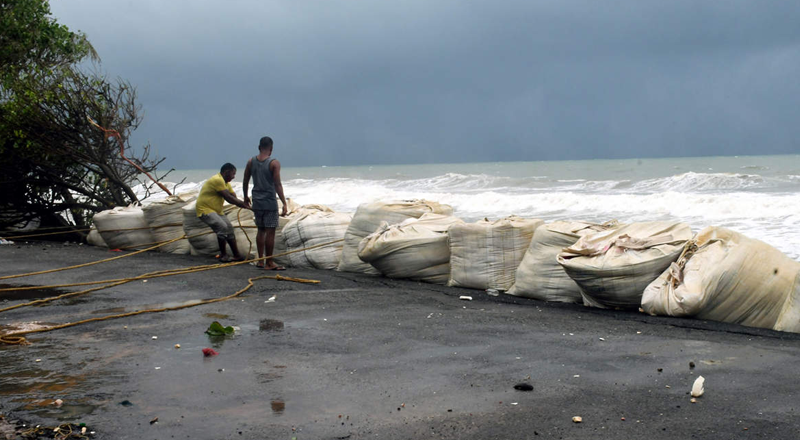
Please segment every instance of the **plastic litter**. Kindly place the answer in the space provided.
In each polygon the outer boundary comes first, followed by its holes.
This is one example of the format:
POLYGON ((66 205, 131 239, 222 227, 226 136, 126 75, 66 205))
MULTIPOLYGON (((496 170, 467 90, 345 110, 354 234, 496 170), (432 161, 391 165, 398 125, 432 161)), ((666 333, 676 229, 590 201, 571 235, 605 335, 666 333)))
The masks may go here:
POLYGON ((462 300, 471 301, 472 299, 472 297, 470 296, 460 296, 459 299, 462 300))
POLYGON ((692 397, 699 397, 703 395, 704 393, 704 382, 705 380, 703 376, 699 376, 695 381, 692 387, 691 394, 692 397))
POLYGON ((571 418, 574 423, 581 423, 582 421, 582 417, 578 416, 575 416, 571 418))
POLYGON ((204 357, 208 357, 217 355, 220 354, 216 351, 210 348, 203 348, 202 350, 204 357))

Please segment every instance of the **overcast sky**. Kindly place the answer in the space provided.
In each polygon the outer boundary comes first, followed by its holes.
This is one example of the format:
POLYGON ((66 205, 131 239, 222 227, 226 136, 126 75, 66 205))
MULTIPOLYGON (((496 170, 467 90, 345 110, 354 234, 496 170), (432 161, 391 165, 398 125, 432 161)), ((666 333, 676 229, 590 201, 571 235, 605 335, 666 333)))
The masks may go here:
POLYGON ((102 58, 102 69, 111 77, 122 77, 136 85, 146 118, 131 142, 138 146, 149 140, 168 165, 182 169, 215 168, 227 160, 242 166, 264 134, 274 137, 275 154, 285 166, 461 162, 799 153, 800 149, 800 2, 736 0, 500 1, 442 0, 369 1, 179 0, 51 0, 52 13, 59 22, 86 33, 102 58))

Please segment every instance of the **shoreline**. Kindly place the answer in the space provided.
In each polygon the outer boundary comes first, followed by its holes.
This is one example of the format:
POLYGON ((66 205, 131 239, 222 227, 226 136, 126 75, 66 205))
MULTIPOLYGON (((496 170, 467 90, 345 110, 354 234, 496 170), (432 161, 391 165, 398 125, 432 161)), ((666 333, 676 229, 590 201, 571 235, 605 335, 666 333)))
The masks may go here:
MULTIPOLYGON (((240 298, 204 306, 93 323, 29 336, 30 347, 0 347, 2 371, 0 408, 32 423, 84 422, 98 433, 94 438, 167 438, 171 435, 215 438, 413 438, 432 435, 442 438, 527 438, 535 431, 544 438, 593 438, 599 435, 632 438, 734 437, 746 428, 761 436, 789 438, 800 428, 794 413, 793 365, 800 360, 800 335, 720 323, 607 310, 500 295, 494 298, 481 291, 346 273, 291 268, 280 275, 321 280, 319 286, 261 279, 240 298), (214 341, 203 333, 213 320, 240 328, 233 337, 214 341), (693 405, 686 394, 699 374, 706 378, 706 394, 693 405), (205 359, 199 349, 211 347, 221 354, 205 359), (515 391, 514 384, 531 383, 533 392, 515 391), (59 398, 65 402, 59 409, 46 402, 59 398), (583 423, 572 423, 572 416, 582 416, 583 423), (459 301, 461 295, 472 296, 472 301, 459 301)), ((248 265, 193 274, 134 282, 84 296, 0 313, 0 326, 30 322, 62 323, 161 305, 228 295, 245 286, 248 277, 274 275, 248 265)), ((149 253, 81 269, 9 280, 0 283, 44 285, 126 277, 169 268, 209 264, 214 259, 159 253, 149 253)), ((118 255, 103 249, 72 244, 21 243, 0 247, 0 276, 78 264, 118 255)))

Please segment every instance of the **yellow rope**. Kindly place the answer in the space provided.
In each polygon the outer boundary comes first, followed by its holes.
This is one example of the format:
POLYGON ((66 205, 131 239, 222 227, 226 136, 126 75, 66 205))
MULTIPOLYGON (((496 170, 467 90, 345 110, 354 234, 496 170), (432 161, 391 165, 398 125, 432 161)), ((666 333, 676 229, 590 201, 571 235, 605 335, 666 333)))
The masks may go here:
POLYGON ((225 297, 203 300, 197 303, 143 310, 88 319, 44 328, 8 333, 0 335, 0 344, 13 345, 30 345, 23 335, 34 333, 41 333, 75 326, 92 322, 96 322, 133 316, 148 313, 154 313, 178 310, 191 307, 229 300, 238 296, 251 288, 254 280, 265 279, 274 279, 280 281, 287 281, 318 284, 320 280, 315 280, 287 277, 279 275, 273 276, 261 276, 248 278, 248 285, 234 293, 225 297))
POLYGON ((16 236, 12 235, 4 235, 3 237, 10 239, 15 239, 35 237, 55 235, 59 235, 68 234, 76 232, 83 232, 90 231, 90 229, 78 229, 76 230, 66 230, 55 232, 43 233, 23 235, 16 236))
POLYGON ((87 282, 44 286, 13 287, 0 289, 0 292, 9 291, 16 291, 70 287, 102 284, 106 285, 78 292, 71 292, 54 297, 36 300, 0 309, 0 313, 23 307, 44 304, 56 300, 73 297, 104 289, 139 280, 158 278, 176 275, 187 274, 229 267, 286 255, 297 252, 305 251, 338 243, 345 239, 339 239, 333 241, 301 249, 293 250, 268 257, 264 257, 228 263, 205 265, 172 269, 148 273, 134 277, 87 282))
POLYGON ((48 270, 14 275, 4 276, 0 277, 0 280, 31 276, 68 270, 85 267, 111 261, 132 256, 141 253, 158 248, 167 244, 186 238, 185 234, 183 237, 173 239, 151 247, 124 255, 82 264, 55 269, 48 270))

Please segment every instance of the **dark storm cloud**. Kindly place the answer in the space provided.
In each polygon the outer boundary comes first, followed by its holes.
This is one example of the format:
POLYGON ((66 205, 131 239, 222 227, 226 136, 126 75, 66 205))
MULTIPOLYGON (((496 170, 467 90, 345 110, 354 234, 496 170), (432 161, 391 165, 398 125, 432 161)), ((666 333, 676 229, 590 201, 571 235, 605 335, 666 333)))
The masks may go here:
POLYGON ((276 140, 276 154, 288 165, 443 162, 790 153, 800 152, 800 82, 800 5, 794 2, 704 1, 535 2, 441 1, 374 2, 358 1, 277 2, 273 1, 189 2, 112 2, 74 1, 52 3, 57 20, 87 33, 103 59, 103 68, 112 76, 127 78, 137 86, 147 116, 133 142, 149 140, 170 165, 182 168, 212 168, 227 160, 242 162, 255 150, 258 138, 267 133, 276 140))

